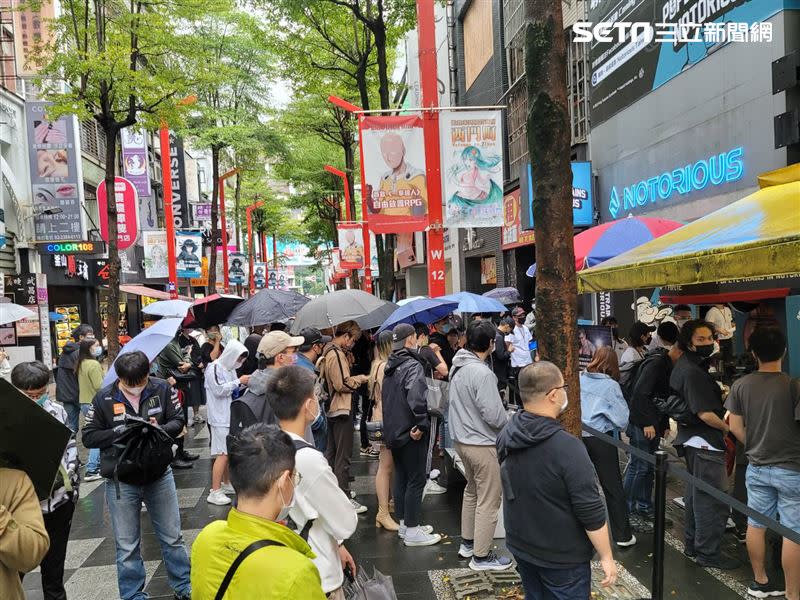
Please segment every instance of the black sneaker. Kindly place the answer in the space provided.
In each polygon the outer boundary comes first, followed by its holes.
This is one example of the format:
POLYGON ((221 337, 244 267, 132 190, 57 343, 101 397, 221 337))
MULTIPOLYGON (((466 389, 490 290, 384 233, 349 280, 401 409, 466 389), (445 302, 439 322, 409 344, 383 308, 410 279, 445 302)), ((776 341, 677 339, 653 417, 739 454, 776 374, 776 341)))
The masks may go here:
POLYGON ((683 552, 684 556, 690 560, 695 561, 697 557, 696 551, 692 548, 687 548, 685 545, 683 552))
POLYGON ((188 451, 184 450, 178 453, 179 458, 185 461, 194 461, 199 459, 199 454, 192 453, 188 451))
POLYGON ((759 598, 777 597, 784 596, 785 592, 783 588, 776 586, 769 582, 762 584, 752 580, 749 585, 747 591, 748 596, 759 598))
POLYGON ((171 463, 171 467, 174 469, 191 469, 193 466, 192 462, 186 461, 176 456, 171 463))
POLYGON ((721 555, 714 559, 707 559, 699 557, 697 558, 696 563, 702 567, 713 568, 723 570, 734 570, 739 568, 742 566, 742 562, 735 558, 724 555, 721 555))

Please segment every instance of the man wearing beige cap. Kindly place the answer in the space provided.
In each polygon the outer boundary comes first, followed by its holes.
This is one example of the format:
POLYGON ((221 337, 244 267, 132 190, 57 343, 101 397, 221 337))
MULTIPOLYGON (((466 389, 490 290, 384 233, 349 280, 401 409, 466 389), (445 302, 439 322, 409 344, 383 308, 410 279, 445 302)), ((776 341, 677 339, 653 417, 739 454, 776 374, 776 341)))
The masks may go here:
MULTIPOLYGON (((240 397, 231 403, 230 435, 236 435, 250 425, 261 422, 268 424, 278 424, 266 397, 266 390, 267 384, 278 368, 294 364, 297 359, 297 348, 303 344, 305 340, 302 336, 291 336, 284 331, 272 331, 263 336, 257 347, 258 370, 253 373, 250 377, 247 391, 240 397)), ((314 438, 309 433, 312 444, 314 438)))

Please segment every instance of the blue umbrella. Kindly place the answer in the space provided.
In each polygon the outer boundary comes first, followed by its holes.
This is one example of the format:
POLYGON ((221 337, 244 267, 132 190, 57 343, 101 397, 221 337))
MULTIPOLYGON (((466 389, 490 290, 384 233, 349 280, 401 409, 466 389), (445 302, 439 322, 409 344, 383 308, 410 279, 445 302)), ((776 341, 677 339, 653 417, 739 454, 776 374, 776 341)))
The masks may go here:
MULTIPOLYGON (((160 320, 153 325, 147 328, 141 332, 124 345, 118 356, 118 357, 137 350, 145 353, 151 363, 174 337, 184 318, 166 318, 160 320)), ((103 380, 103 387, 109 385, 118 379, 113 364, 103 380)))
POLYGON ((508 310, 502 303, 492 298, 468 292, 459 292, 438 298, 441 300, 446 300, 458 302, 458 312, 465 313, 502 313, 508 310))
POLYGON ((441 298, 420 298, 401 306, 390 315, 377 332, 393 329, 395 325, 402 323, 407 323, 411 324, 418 323, 431 324, 443 318, 458 309, 458 302, 454 301, 445 300, 441 298))
POLYGON ((57 321, 67 320, 66 316, 56 312, 49 312, 49 319, 52 321, 59 322, 57 321))
POLYGON ((522 298, 518 290, 512 287, 507 287, 503 288, 497 288, 484 293, 483 296, 494 299, 501 303, 506 305, 513 304, 522 303, 522 298))

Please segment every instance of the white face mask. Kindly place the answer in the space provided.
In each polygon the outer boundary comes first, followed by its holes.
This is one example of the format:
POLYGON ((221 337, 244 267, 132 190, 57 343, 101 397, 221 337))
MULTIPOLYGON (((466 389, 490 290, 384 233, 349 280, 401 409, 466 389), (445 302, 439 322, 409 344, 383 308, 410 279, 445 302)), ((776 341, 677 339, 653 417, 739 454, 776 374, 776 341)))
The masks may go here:
POLYGON ((135 387, 121 386, 122 392, 129 398, 139 398, 146 386, 146 384, 144 385, 135 387))
POLYGON ((241 359, 237 360, 234 366, 235 366, 235 369, 239 369, 245 362, 245 359, 241 359))
POLYGON ((565 394, 565 398, 560 410, 559 414, 563 414, 566 410, 568 407, 569 402, 568 401, 568 396, 567 398, 565 394))
POLYGON ((321 413, 321 407, 319 403, 315 401, 314 404, 316 404, 317 408, 317 412, 316 413, 312 418, 311 422, 313 423, 317 421, 320 417, 321 413))
POLYGON ((295 495, 293 491, 292 497, 289 503, 287 504, 283 496, 283 492, 279 489, 279 494, 280 494, 283 505, 277 517, 276 516, 276 521, 285 521, 289 516, 290 511, 295 505, 295 495))

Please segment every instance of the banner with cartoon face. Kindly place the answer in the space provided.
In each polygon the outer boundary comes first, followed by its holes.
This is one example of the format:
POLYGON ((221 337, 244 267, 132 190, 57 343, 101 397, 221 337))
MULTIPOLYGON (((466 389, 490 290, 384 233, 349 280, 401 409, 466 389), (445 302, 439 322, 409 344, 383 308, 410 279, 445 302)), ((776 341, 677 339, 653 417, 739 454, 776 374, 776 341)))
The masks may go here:
POLYGON ((247 257, 244 253, 234 252, 229 254, 228 278, 230 284, 245 284, 248 279, 248 268, 249 266, 247 257))
POLYGON ((176 232, 177 276, 180 278, 200 278, 202 273, 201 253, 202 243, 202 233, 199 231, 180 230, 176 232))

